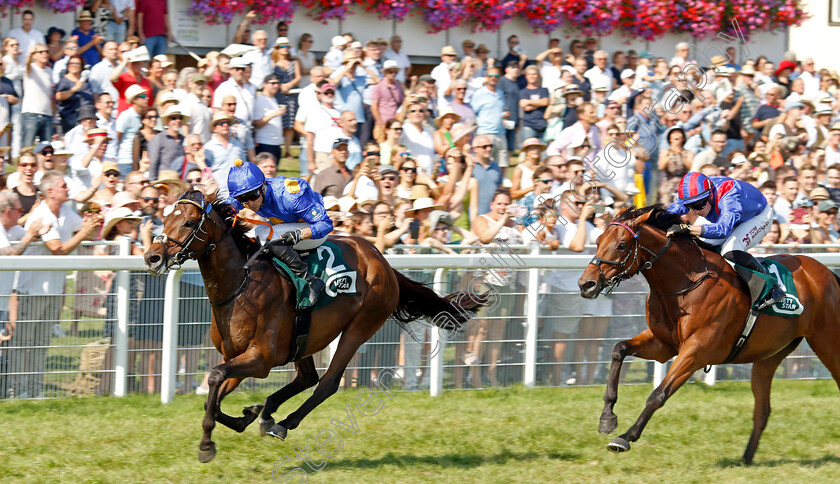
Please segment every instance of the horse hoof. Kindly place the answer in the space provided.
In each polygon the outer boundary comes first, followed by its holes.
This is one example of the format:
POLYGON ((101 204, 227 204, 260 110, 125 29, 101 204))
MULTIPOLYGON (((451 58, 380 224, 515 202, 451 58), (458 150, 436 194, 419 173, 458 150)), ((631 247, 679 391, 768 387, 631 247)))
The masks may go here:
POLYGON ((287 429, 279 424, 276 424, 268 430, 266 434, 281 440, 285 440, 287 433, 287 429))
POLYGON ((249 406, 243 408, 243 415, 246 416, 253 415, 257 415, 257 417, 262 410, 264 406, 264 404, 257 404, 255 405, 249 406))
POLYGON ((275 423, 274 419, 272 418, 268 418, 270 419, 260 421, 260 427, 259 431, 261 436, 265 436, 272 427, 274 427, 275 423))
POLYGON ((211 448, 207 450, 199 450, 198 456, 198 460, 202 463, 207 463, 213 460, 216 455, 216 451, 215 444, 212 444, 211 448))
POLYGON ((617 416, 613 415, 608 418, 602 418, 600 419, 598 431, 602 434, 609 434, 615 431, 617 427, 617 416))
POLYGON ((630 450, 630 444, 625 438, 617 437, 610 442, 607 446, 608 450, 617 453, 626 452, 630 450))

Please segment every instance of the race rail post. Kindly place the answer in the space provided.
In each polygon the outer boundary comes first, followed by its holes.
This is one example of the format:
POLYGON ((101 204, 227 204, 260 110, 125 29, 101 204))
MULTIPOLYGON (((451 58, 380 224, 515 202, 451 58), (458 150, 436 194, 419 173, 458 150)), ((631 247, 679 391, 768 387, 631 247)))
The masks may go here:
POLYGON ((177 359, 178 319, 179 314, 180 282, 184 269, 169 272, 166 280, 163 322, 162 360, 161 391, 161 402, 165 404, 170 402, 174 399, 177 374, 177 359))
MULTIPOLYGON (((525 339, 524 384, 527 388, 533 388, 536 384, 536 376, 538 329, 538 301, 539 275, 540 269, 536 268, 528 269, 528 281, 526 307, 526 318, 527 322, 525 339)), ((531 256, 539 256, 539 246, 534 246, 531 250, 531 256)))
MULTIPOLYGON (((127 269, 116 272, 117 304, 117 320, 114 326, 114 377, 113 396, 122 397, 126 395, 126 390, 128 358, 128 327, 130 315, 130 280, 131 274, 127 269)), ((124 256, 131 256, 131 241, 123 237, 119 242, 119 255, 124 256)))
MULTIPOLYGON (((439 327, 435 326, 431 328, 431 344, 430 348, 435 351, 430 360, 430 397, 436 397, 441 396, 443 389, 443 373, 444 351, 447 340, 442 337, 442 333, 439 327)), ((446 279, 450 269, 442 268, 436 268, 433 282, 433 288, 436 293, 441 296, 446 295, 446 279)), ((416 370, 407 368, 406 371, 414 371, 416 370)))

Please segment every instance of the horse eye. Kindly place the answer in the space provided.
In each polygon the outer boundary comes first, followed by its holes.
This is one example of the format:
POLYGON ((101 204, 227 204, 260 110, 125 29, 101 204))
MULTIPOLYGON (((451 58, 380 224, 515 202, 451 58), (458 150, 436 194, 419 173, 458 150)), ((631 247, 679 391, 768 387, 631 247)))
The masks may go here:
POLYGON ((618 245, 618 249, 621 250, 625 250, 627 246, 628 245, 624 242, 622 242, 618 245))
POLYGON ((185 223, 186 228, 187 227, 191 227, 190 228, 195 226, 196 222, 194 220, 190 220, 185 223))

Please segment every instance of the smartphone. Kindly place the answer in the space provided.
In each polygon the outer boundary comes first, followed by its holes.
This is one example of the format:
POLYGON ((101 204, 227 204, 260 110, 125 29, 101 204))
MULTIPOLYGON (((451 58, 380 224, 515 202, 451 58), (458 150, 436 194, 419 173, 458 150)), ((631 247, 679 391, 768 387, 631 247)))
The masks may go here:
POLYGON ((808 208, 800 207, 801 208, 791 209, 791 224, 800 224, 798 225, 804 224, 803 218, 808 212, 808 208))
POLYGON ((420 225, 420 221, 415 219, 409 225, 409 227, 410 237, 416 241, 419 237, 420 225))
POLYGON ((594 203, 593 206, 594 212, 596 215, 605 213, 606 205, 603 203, 594 203))

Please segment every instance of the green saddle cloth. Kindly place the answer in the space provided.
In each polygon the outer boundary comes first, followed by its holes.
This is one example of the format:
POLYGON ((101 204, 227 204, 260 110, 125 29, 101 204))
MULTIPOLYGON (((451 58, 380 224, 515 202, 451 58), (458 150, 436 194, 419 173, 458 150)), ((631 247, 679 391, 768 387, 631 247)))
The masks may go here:
POLYGON ((785 266, 778 262, 770 259, 762 259, 760 262, 766 270, 766 274, 755 273, 760 277, 765 280, 765 285, 759 300, 763 300, 770 291, 771 287, 778 282, 782 290, 786 293, 786 297, 782 299, 772 306, 763 309, 760 313, 786 317, 792 317, 800 315, 803 311, 804 307, 798 297, 792 274, 785 266))
MULTIPOLYGON (((356 287, 357 271, 346 262, 343 256, 342 248, 331 241, 325 241, 322 245, 312 251, 305 259, 311 273, 325 282, 326 288, 322 293, 312 309, 316 310, 328 305, 340 294, 346 294, 353 295, 357 294, 356 287)), ((271 259, 277 269, 283 272, 293 283, 296 289, 297 310, 304 309, 309 307, 306 288, 307 282, 293 273, 290 268, 276 258, 271 259)))

